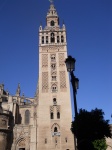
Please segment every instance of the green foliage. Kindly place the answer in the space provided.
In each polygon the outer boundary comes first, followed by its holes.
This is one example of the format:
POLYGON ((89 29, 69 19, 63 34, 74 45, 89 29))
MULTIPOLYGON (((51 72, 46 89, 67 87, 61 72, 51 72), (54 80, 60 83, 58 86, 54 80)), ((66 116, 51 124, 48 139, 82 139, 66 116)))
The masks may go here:
POLYGON ((93 143, 95 150, 106 150, 107 148, 106 140, 104 139, 99 139, 101 140, 97 140, 93 141, 93 143))
POLYGON ((91 150, 89 149, 94 150, 93 143, 93 141, 103 139, 106 137, 111 137, 111 135, 110 128, 108 122, 109 124, 109 120, 105 120, 104 117, 104 113, 101 109, 97 109, 97 107, 95 110, 91 110, 90 112, 84 109, 80 109, 79 113, 77 117, 76 119, 75 117, 75 121, 72 122, 72 126, 71 128, 72 132, 76 135, 78 142, 77 140, 78 144, 78 150, 84 150, 84 149, 89 150, 91 150))

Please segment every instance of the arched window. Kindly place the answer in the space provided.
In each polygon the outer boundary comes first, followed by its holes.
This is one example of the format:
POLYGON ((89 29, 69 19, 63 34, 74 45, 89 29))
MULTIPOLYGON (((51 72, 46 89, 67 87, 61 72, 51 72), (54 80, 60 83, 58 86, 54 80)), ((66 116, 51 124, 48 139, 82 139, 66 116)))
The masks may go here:
POLYGON ((54 55, 55 54, 51 55, 51 61, 55 61, 56 60, 56 56, 54 55))
POLYGON ((57 112, 57 118, 60 119, 60 112, 57 112))
POLYGON ((53 98, 53 102, 56 103, 56 98, 53 98))
POLYGON ((53 104, 56 105, 57 103, 56 98, 53 98, 53 104))
POLYGON ((61 42, 60 41, 60 39, 58 35, 57 37, 57 43, 61 42))
POLYGON ((54 132, 58 132, 57 127, 54 127, 54 132))
POLYGON ((50 118, 53 119, 54 119, 54 115, 52 111, 51 114, 50 118))
POLYGON ((51 43, 54 43, 55 41, 55 37, 54 33, 51 33, 51 43))
POLYGON ((44 44, 44 36, 42 36, 42 44, 44 44))
POLYGON ((27 110, 25 112, 25 124, 29 124, 30 122, 30 112, 31 111, 27 110))
POLYGON ((56 92, 57 90, 57 86, 54 84, 52 87, 52 92, 56 92))
POLYGON ((55 24, 53 20, 51 22, 51 26, 54 26, 55 24))
POLYGON ((61 39, 62 44, 64 42, 64 38, 62 34, 61 39))
POLYGON ((48 44, 48 36, 46 36, 46 44, 48 44))
POLYGON ((52 71, 53 70, 57 69, 56 68, 56 64, 51 64, 52 71))

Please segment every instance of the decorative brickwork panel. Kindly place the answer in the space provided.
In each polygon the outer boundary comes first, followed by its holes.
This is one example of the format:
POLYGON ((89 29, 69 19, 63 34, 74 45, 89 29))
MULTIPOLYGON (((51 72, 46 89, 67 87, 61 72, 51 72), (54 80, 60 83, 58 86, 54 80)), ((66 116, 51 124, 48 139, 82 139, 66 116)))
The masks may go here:
POLYGON ((61 71, 59 72, 60 78, 60 89, 65 89, 66 87, 66 80, 65 71, 61 71))
POLYGON ((54 106, 50 106, 50 112, 54 112, 54 106))
POLYGON ((48 72, 42 72, 42 92, 48 92, 48 72))
POLYGON ((60 112, 60 106, 56 106, 57 113, 58 112, 60 112))
POLYGON ((64 66, 65 64, 64 60, 65 61, 64 53, 59 53, 59 66, 64 66))
POLYGON ((42 67, 48 67, 48 54, 42 54, 42 67))
POLYGON ((62 50, 60 51, 64 51, 64 46, 43 46, 41 51, 44 52, 52 52, 52 53, 62 50))

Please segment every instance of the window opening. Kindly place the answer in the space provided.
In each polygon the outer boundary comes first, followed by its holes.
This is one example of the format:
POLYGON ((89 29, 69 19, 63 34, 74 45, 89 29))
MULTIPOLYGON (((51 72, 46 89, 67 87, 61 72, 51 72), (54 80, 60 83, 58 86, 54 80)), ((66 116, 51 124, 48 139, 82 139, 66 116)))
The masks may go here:
POLYGON ((54 33, 51 33, 51 43, 54 43, 55 41, 54 33))
POLYGON ((45 144, 47 144, 47 138, 45 138, 45 144))
POLYGON ((61 39, 62 44, 64 42, 64 38, 62 34, 61 39))
POLYGON ((29 110, 26 110, 25 113, 25 124, 29 124, 30 120, 30 114, 29 110))
POLYGON ((44 36, 42 36, 42 44, 44 44, 44 36))
POLYGON ((51 119, 54 119, 54 115, 52 111, 51 114, 51 119))
POLYGON ((57 90, 57 89, 56 85, 53 85, 52 88, 52 92, 56 92, 57 90))
POLYGON ((56 68, 56 64, 52 64, 51 67, 53 70, 56 68))
POLYGON ((52 81, 56 81, 56 76, 52 76, 52 81))
POLYGON ((52 55, 51 57, 51 61, 55 61, 56 58, 55 55, 52 55))
POLYGON ((57 112, 57 118, 60 119, 60 112, 57 112))
POLYGON ((67 138, 66 136, 65 141, 67 144, 67 138))
POLYGON ((51 26, 54 26, 55 24, 53 20, 51 22, 51 26))
POLYGON ((58 132, 57 127, 55 127, 54 130, 54 132, 58 132))
POLYGON ((53 104, 56 105, 57 104, 56 99, 57 98, 53 98, 53 104))
POLYGON ((61 42, 60 41, 59 36, 57 36, 57 43, 61 42))
POLYGON ((48 44, 48 36, 46 36, 46 44, 48 44))

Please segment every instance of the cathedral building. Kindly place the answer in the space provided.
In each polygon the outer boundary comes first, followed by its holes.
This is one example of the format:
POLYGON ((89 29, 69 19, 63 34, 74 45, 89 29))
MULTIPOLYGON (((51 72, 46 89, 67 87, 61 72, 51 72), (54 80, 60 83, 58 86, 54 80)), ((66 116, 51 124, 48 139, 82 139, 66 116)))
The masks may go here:
POLYGON ((11 95, 6 91, 4 90, 4 86, 2 83, 0 86, 0 95, 1 111, 2 117, 0 117, 0 145, 2 146, 2 150, 74 150, 74 140, 73 135, 70 129, 71 128, 72 116, 71 103, 70 92, 69 77, 66 68, 65 64, 65 60, 67 57, 67 51, 66 28, 64 23, 61 28, 59 22, 59 17, 53 3, 51 3, 46 18, 46 24, 45 28, 40 25, 39 30, 39 77, 38 84, 35 97, 32 98, 21 95, 20 83, 18 85, 17 90, 15 95, 11 95), (2 112, 7 112, 8 115, 6 115, 2 112), (5 129, 2 129, 3 124, 5 127, 5 129))

